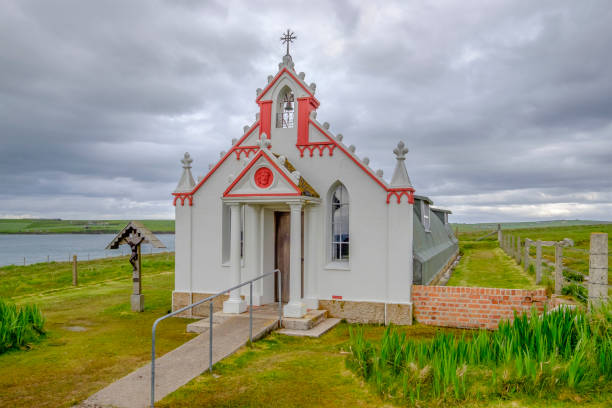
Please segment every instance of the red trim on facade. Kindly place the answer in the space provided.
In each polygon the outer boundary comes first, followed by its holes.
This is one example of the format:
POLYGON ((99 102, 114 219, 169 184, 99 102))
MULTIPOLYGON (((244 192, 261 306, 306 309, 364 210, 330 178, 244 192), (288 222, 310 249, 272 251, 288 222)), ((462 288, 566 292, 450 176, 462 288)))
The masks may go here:
POLYGON ((260 110, 260 130, 259 132, 260 138, 263 133, 266 133, 268 139, 272 138, 271 137, 271 130, 272 100, 263 101, 259 102, 260 110))
POLYGON ((325 136, 337 147, 342 151, 360 168, 374 180, 378 184, 386 191, 388 191, 387 186, 373 174, 361 163, 357 160, 340 144, 332 137, 327 134, 317 123, 310 119, 310 123, 316 128, 325 136))
POLYGON ((299 188, 281 169, 281 168, 262 151, 259 152, 251 161, 242 171, 225 191, 223 194, 224 197, 254 196, 274 196, 274 194, 270 195, 265 193, 259 194, 233 195, 229 195, 229 193, 239 180, 243 179, 242 178, 259 159, 262 156, 264 156, 266 161, 279 172, 296 191, 296 193, 292 194, 280 194, 280 196, 301 195, 299 188))
POLYGON ((334 143, 328 142, 315 142, 304 145, 299 145, 301 144, 296 145, 296 146, 300 152, 300 156, 304 158, 304 151, 308 149, 310 157, 313 157, 314 150, 317 149, 319 152, 319 156, 323 156, 324 151, 327 149, 329 153, 329 156, 333 156, 333 151, 336 146, 334 143))
POLYGON ((185 199, 188 199, 189 205, 190 206, 194 205, 193 204, 193 194, 190 192, 186 193, 175 193, 171 194, 174 195, 173 206, 176 206, 177 202, 177 200, 181 199, 181 206, 184 206, 185 199))
POLYGON ((309 145, 309 129, 310 115, 312 111, 319 107, 319 103, 314 98, 310 97, 300 97, 302 98, 297 98, 298 102, 298 117, 297 140, 297 145, 309 145))
POLYGON ((401 202, 401 197, 405 195, 408 199, 408 203, 414 204, 414 188, 389 188, 387 194, 387 204, 391 203, 390 202, 390 198, 394 195, 397 199, 397 203, 400 204, 401 202))
POLYGON ((258 194, 252 193, 254 194, 229 194, 224 197, 228 197, 232 198, 237 197, 289 197, 300 196, 303 194, 299 193, 289 193, 285 194, 277 193, 258 194))
POLYGON ((332 299, 337 300, 342 300, 343 298, 342 296, 338 295, 332 295, 332 299))
POLYGON ((205 183, 220 166, 232 153, 235 149, 239 148, 241 143, 244 142, 253 131, 260 125, 260 121, 256 121, 253 125, 236 143, 217 163, 206 175, 194 188, 191 192, 192 195, 205 183))
POLYGON ((282 75, 282 74, 286 72, 300 87, 310 95, 310 97, 314 98, 318 105, 318 102, 309 88, 308 88, 302 84, 302 81, 295 77, 288 68, 284 68, 280 71, 279 71, 272 81, 268 84, 256 99, 256 103, 260 103, 260 100, 278 80, 282 75))
POLYGON ((233 150, 236 155, 236 160, 239 160, 242 153, 244 153, 246 158, 248 158, 249 157, 251 153, 255 153, 260 148, 257 146, 238 146, 233 149, 233 150))

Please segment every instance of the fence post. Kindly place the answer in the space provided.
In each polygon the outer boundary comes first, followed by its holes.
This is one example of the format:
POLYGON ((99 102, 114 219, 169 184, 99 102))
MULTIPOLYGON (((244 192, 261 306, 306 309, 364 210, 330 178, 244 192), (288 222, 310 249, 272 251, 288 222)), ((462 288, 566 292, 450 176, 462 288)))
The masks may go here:
POLYGON ((520 264, 521 260, 521 240, 520 236, 518 237, 517 238, 516 247, 515 258, 517 263, 520 264))
POLYGON ((542 242, 539 238, 536 242, 536 267, 535 265, 536 273, 536 284, 540 284, 542 279, 542 242))
POLYGON ((497 228, 498 242, 501 246, 502 240, 502 234, 501 225, 499 224, 498 223, 497 228))
POLYGON ((526 238, 524 242, 524 251, 523 266, 525 271, 528 271, 530 262, 529 255, 531 240, 527 238, 526 238))
POLYGON ((72 264, 73 262, 72 269, 72 276, 73 286, 77 286, 78 285, 78 281, 77 262, 77 255, 73 255, 72 264))
POLYGON ((589 307, 597 306, 606 301, 608 297, 608 233, 592 233, 590 237, 589 272, 589 282, 588 287, 589 307))
POLYGON ((563 276, 562 253, 562 248, 561 243, 557 242, 554 244, 555 250, 555 294, 560 295, 562 291, 563 283, 563 276))

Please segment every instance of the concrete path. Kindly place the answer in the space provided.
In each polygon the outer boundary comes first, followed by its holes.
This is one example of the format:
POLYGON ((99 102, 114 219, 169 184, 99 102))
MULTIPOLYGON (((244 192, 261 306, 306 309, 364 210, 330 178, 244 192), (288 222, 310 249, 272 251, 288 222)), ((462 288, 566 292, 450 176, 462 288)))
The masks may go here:
MULTIPOLYGON (((185 384, 208 369, 209 365, 209 332, 202 334, 163 356, 156 359, 155 394, 156 402, 185 384)), ((83 407, 116 407, 137 408, 150 406, 150 374, 151 368, 150 363, 113 383, 90 397, 79 406, 83 407)), ((227 319, 213 329, 213 364, 232 354, 247 343, 249 336, 249 320, 238 317, 233 317, 227 319)), ((277 319, 253 317, 253 340, 258 339, 277 327, 277 319)))

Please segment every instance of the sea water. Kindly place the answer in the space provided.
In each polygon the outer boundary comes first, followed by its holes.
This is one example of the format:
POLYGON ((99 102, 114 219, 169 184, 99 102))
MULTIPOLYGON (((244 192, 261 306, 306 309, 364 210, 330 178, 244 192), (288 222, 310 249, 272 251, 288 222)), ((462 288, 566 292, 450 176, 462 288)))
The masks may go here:
MULTIPOLYGON (((50 261, 63 262, 71 260, 73 255, 77 255, 78 260, 85 260, 126 255, 130 253, 130 246, 122 245, 118 250, 106 250, 105 248, 116 235, 113 234, 0 234, 0 266, 13 265, 24 265, 24 258, 26 264, 30 264, 50 261)), ((155 234, 167 248, 163 249, 154 248, 149 244, 143 244, 140 252, 144 254, 174 251, 174 234, 155 234)))

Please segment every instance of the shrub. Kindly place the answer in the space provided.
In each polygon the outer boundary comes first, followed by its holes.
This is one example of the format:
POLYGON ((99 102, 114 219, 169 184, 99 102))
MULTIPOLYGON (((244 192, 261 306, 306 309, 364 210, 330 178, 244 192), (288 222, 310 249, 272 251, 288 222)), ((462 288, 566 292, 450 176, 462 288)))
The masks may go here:
POLYGON ((31 343, 38 341, 41 337, 45 335, 44 326, 45 320, 39 308, 34 305, 26 305, 20 308, 14 304, 0 298, 0 354, 11 349, 24 347, 31 343))

